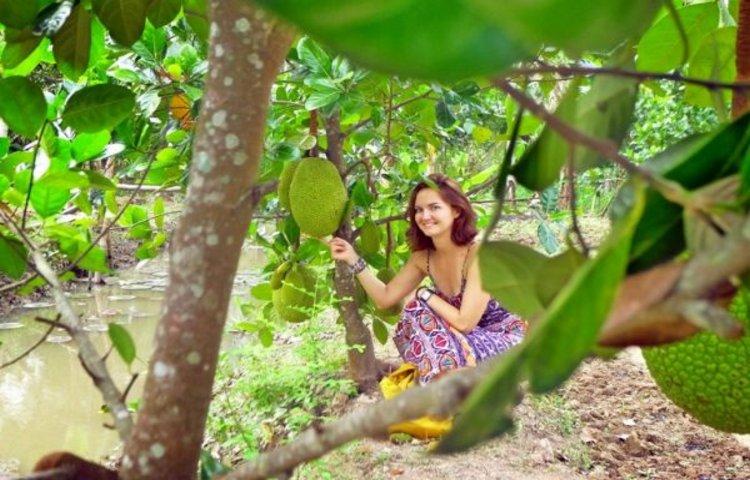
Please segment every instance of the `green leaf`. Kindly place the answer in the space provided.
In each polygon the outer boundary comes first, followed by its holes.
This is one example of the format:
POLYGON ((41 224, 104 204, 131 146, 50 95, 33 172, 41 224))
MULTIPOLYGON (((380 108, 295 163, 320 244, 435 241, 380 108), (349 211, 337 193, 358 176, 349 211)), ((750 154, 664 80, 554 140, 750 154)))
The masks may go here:
POLYGON ((73 10, 67 21, 53 38, 53 51, 56 62, 61 72, 75 82, 87 70, 89 63, 92 38, 92 15, 79 3, 73 10))
POLYGON ((299 60, 308 67, 315 73, 330 76, 331 74, 332 61, 329 55, 316 43, 308 37, 304 36, 298 43, 296 49, 299 60))
MULTIPOLYGON (((109 272, 106 253, 100 246, 94 246, 85 256, 78 261, 78 266, 83 269, 94 272, 109 272)), ((89 247, 89 244, 82 242, 78 246, 79 248, 75 255, 70 256, 70 261, 76 261, 80 255, 89 247)))
POLYGON ((21 242, 14 238, 0 235, 0 271, 4 272, 9 277, 13 279, 20 279, 26 269, 26 260, 28 256, 28 251, 21 242))
POLYGON ((126 364, 131 365, 135 358, 136 354, 136 347, 132 337, 126 329, 120 325, 115 323, 110 323, 108 326, 108 334, 113 345, 122 359, 126 364))
POLYGON ((50 172, 44 175, 34 186, 34 188, 43 188, 64 189, 85 188, 90 184, 88 178, 83 172, 77 171, 66 171, 50 172))
POLYGON ((536 285, 536 291, 541 303, 546 307, 551 303, 558 293, 568 282, 577 269, 586 262, 586 257, 580 252, 574 248, 570 248, 565 252, 546 260, 542 266, 537 270, 536 285))
POLYGON ((341 92, 338 90, 329 90, 325 91, 316 91, 311 93, 305 103, 305 108, 308 110, 312 110, 324 108, 337 102, 341 97, 341 92))
MULTIPOLYGON (((683 56, 684 46, 679 32, 672 16, 666 13, 650 27, 638 43, 637 69, 647 71, 668 71, 678 67, 683 56)), ((679 16, 687 34, 689 47, 693 52, 707 32, 712 32, 719 26, 719 11, 715 2, 707 2, 688 5, 678 9, 679 16)))
POLYGON ((0 23, 13 28, 22 29, 30 25, 36 17, 39 6, 37 0, 26 0, 22 1, 16 0, 0 0, 0 23))
POLYGON ((112 129, 119 123, 130 115, 135 105, 135 96, 133 92, 124 87, 107 84, 102 84, 83 88, 72 95, 66 105, 62 116, 64 123, 80 132, 91 133, 112 129))
POLYGON ((389 337, 388 329, 382 321, 376 317, 373 317, 372 322, 372 326, 373 332, 376 338, 382 345, 386 345, 388 343, 389 337))
POLYGON ((33 186, 30 198, 30 202, 35 211, 43 218, 47 218, 60 212, 71 197, 70 190, 65 188, 60 188, 53 186, 49 186, 39 182, 33 186))
POLYGON ((501 303, 503 307, 517 314, 523 318, 530 319, 543 310, 543 305, 536 291, 537 272, 544 264, 547 257, 529 247, 510 241, 486 242, 479 251, 480 269, 483 288, 501 303))
POLYGON ((149 0, 92 0, 93 10, 102 22, 107 28, 112 38, 119 43, 125 46, 130 46, 139 39, 144 29, 149 0))
POLYGON ((360 207, 364 208, 368 208, 373 204, 374 198, 370 191, 368 190, 366 182, 363 180, 357 180, 353 186, 351 194, 351 198, 354 204, 360 207))
POLYGON ((102 154, 109 143, 111 139, 111 133, 107 130, 103 130, 95 133, 79 133, 72 142, 72 155, 78 163, 90 160, 102 154))
POLYGON ((548 222, 544 221, 538 225, 537 232, 538 237, 547 254, 554 254, 560 249, 556 234, 548 222))
POLYGON ((2 194, 8 189, 9 189, 11 184, 9 179, 4 175, 0 174, 0 198, 2 198, 2 194))
POLYGON ((272 289, 270 283, 262 283, 256 285, 251 288, 250 292, 253 297, 259 300, 264 301, 272 301, 272 289))
POLYGON ((209 25, 206 0, 183 0, 183 10, 186 21, 198 37, 205 42, 208 40, 209 30, 209 25))
POLYGON ((496 73, 529 56, 535 48, 527 49, 501 28, 491 24, 486 15, 468 6, 464 0, 448 0, 437 2, 426 2, 422 0, 359 0, 355 2, 344 0, 259 0, 259 4, 277 13, 321 41, 366 66, 377 70, 425 78, 437 78, 447 80, 460 79, 475 75, 496 73))
MULTIPOLYGON (((687 74, 692 77, 730 83, 734 81, 736 76, 736 70, 735 61, 736 57, 735 48, 737 33, 737 27, 726 27, 714 31, 707 35, 697 47, 691 57, 687 74)), ((731 90, 712 91, 695 85, 686 85, 684 100, 689 103, 699 106, 710 107, 715 105, 716 99, 726 105, 731 101, 731 90)))
POLYGON ((158 229, 163 230, 164 228, 164 214, 165 210, 164 201, 163 197, 159 196, 158 195, 154 201, 153 207, 153 211, 154 221, 158 229))
MULTIPOLYGON (((737 172, 741 161, 747 150, 748 144, 747 134, 750 127, 750 115, 746 114, 708 134, 696 135, 674 145, 646 162, 647 167, 668 179, 678 182, 688 190, 693 190, 723 177, 737 172)), ((653 190, 648 190, 646 197, 646 208, 634 235, 633 244, 630 256, 630 271, 640 271, 673 257, 685 249, 682 208, 678 205, 670 202, 653 190)), ((618 219, 626 213, 632 202, 632 189, 626 185, 619 193, 612 206, 613 218, 618 219)))
POLYGON ((649 25, 662 4, 660 0, 610 0, 595 2, 584 0, 504 0, 500 2, 496 0, 467 0, 466 4, 476 8, 478 14, 506 32, 510 37, 519 39, 533 51, 543 45, 549 45, 561 48, 574 55, 585 51, 609 51, 627 39, 639 36, 649 25))
POLYGON ((99 172, 94 170, 85 170, 90 186, 103 190, 116 190, 116 185, 110 179, 99 172))
POLYGON ((442 100, 436 103, 435 108, 437 124, 443 128, 449 128, 456 122, 456 118, 450 110, 445 101, 442 100))
POLYGON ((537 332, 533 339, 535 343, 529 359, 531 376, 530 383, 532 389, 540 393, 549 391, 559 385, 571 374, 582 359, 588 354, 595 342, 597 335, 611 308, 621 281, 625 274, 633 233, 643 212, 645 202, 643 188, 638 188, 635 203, 627 215, 618 222, 597 255, 581 267, 559 293, 536 326, 537 332))
POLYGON ((5 68, 8 69, 16 67, 37 49, 44 38, 33 34, 30 28, 22 30, 18 30, 7 28, 5 30, 5 38, 6 44, 1 56, 0 60, 5 68))
POLYGON ((481 126, 476 126, 471 133, 472 137, 476 142, 480 144, 485 143, 491 141, 493 136, 492 132, 489 128, 481 126))
POLYGON ((104 202, 107 209, 111 214, 116 215, 119 211, 119 206, 116 200, 116 190, 110 190, 105 192, 104 197, 104 202))
POLYGON ((26 78, 17 76, 0 79, 0 116, 7 123, 11 130, 26 137, 34 137, 42 126, 46 117, 47 104, 40 88, 26 78))
POLYGON ((147 16, 152 25, 157 28, 164 26, 168 24, 177 17, 182 6, 181 4, 181 0, 153 0, 147 11, 147 16))
MULTIPOLYGON (((556 114, 557 117, 571 124, 579 131, 595 138, 609 140, 618 145, 622 142, 630 127, 637 95, 637 82, 630 79, 607 75, 596 77, 589 91, 584 94, 579 93, 579 81, 573 81, 561 102, 556 114)), ((540 191, 557 181, 562 167, 567 161, 570 155, 570 143, 546 125, 539 137, 514 167, 512 173, 521 184, 531 189, 540 191)), ((577 172, 602 164, 606 161, 601 155, 583 146, 575 146, 574 159, 577 172)), ((613 66, 627 67, 632 66, 632 58, 620 58, 615 61, 613 66)), ((620 57, 632 55, 626 51, 620 57)))
POLYGON ((266 348, 267 348, 273 345, 273 334, 271 330, 267 328, 263 328, 258 331, 258 337, 261 344, 266 348))

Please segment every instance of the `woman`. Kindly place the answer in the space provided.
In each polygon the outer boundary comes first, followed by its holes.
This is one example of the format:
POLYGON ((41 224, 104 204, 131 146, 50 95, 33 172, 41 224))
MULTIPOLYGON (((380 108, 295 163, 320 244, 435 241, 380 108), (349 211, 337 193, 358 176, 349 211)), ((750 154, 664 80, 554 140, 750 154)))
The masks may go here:
POLYGON ((329 243, 332 257, 348 264, 368 295, 379 309, 385 309, 397 304, 418 286, 426 276, 431 280, 432 288, 418 287, 415 296, 407 303, 395 331, 394 340, 403 359, 418 368, 420 384, 425 384, 447 371, 475 364, 505 351, 522 340, 526 329, 524 321, 505 310, 482 289, 476 254, 478 246, 474 241, 477 234, 476 217, 467 198, 456 182, 441 174, 433 174, 416 186, 411 195, 407 212, 410 225, 408 234, 413 254, 400 272, 386 285, 370 271, 348 242, 340 238, 333 238, 329 243))

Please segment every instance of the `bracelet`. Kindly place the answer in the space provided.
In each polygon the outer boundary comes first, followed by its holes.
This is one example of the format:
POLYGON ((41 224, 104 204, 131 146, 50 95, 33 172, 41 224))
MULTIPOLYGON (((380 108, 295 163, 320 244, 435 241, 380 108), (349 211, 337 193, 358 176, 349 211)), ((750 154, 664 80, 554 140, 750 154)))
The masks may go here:
POLYGON ((356 275, 364 271, 367 266, 367 265, 362 257, 359 257, 358 259, 353 265, 349 266, 350 272, 354 275, 356 275))

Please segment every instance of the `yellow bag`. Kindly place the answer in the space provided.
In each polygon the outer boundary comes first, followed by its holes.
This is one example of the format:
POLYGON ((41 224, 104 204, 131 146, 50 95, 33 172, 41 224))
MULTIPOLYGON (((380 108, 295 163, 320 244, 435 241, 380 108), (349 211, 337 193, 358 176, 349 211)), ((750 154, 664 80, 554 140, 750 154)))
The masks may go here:
MULTIPOLYGON (((423 439, 433 438, 442 436, 450 430, 452 426, 452 418, 443 419, 431 415, 389 426, 389 433, 406 433, 416 438, 423 439)), ((386 400, 397 396, 416 384, 416 378, 418 374, 417 368, 413 364, 405 363, 400 366, 397 370, 386 376, 380 382, 380 388, 386 400)))

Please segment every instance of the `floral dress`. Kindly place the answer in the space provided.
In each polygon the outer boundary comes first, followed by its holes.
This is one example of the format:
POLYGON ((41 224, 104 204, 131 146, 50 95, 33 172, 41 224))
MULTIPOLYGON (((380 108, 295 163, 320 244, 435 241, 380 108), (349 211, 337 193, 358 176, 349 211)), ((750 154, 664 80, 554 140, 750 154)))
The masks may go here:
MULTIPOLYGON (((418 379, 420 384, 425 384, 447 371, 467 366, 473 366, 480 362, 506 351, 523 339, 527 327, 526 322, 506 310, 493 298, 488 301, 486 309, 476 327, 467 333, 463 333, 452 327, 432 310, 424 301, 414 298, 407 303, 395 330, 394 339, 397 348, 405 362, 411 363, 417 367, 419 375, 418 379)), ((460 308, 466 284, 466 260, 462 271, 461 290, 456 296, 448 296, 434 288, 439 296, 456 308, 460 308)), ((427 253, 427 270, 431 280, 435 284, 429 269, 430 251, 427 253)))

